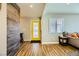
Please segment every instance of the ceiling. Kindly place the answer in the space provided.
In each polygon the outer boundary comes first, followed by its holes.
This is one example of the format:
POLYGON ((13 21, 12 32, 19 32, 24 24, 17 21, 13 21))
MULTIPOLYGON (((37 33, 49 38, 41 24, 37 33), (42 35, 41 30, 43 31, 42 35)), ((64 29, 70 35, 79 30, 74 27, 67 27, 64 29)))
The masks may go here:
POLYGON ((64 3, 49 3, 45 5, 45 13, 48 13, 57 14, 55 13, 59 14, 57 13, 62 14, 60 13, 67 14, 79 14, 79 3, 72 3, 68 4, 64 3))
POLYGON ((47 13, 48 15, 48 13, 51 14, 79 14, 79 3, 72 3, 68 4, 64 3, 45 3, 47 4, 41 3, 18 3, 19 8, 20 6, 21 13, 21 17, 38 17, 42 16, 43 12, 47 13))
POLYGON ((45 4, 43 3, 18 3, 18 5, 20 8, 21 13, 21 17, 38 17, 42 16, 42 15, 44 8, 45 4))

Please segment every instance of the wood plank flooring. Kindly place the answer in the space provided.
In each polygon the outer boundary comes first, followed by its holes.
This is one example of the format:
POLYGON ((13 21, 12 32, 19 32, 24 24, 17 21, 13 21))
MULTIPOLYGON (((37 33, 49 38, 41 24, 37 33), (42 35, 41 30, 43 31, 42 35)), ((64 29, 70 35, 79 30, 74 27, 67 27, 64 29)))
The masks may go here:
POLYGON ((70 56, 74 55, 72 56, 79 55, 79 50, 76 49, 70 46, 64 46, 57 44, 43 44, 43 45, 39 43, 36 43, 24 42, 17 52, 16 55, 17 56, 70 56))

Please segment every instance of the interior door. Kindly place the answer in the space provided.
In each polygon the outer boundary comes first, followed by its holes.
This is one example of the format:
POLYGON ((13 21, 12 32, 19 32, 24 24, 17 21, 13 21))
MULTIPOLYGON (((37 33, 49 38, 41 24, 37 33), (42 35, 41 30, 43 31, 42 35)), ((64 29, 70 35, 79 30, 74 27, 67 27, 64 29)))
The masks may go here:
POLYGON ((40 28, 40 20, 32 20, 32 41, 41 41, 40 35, 41 37, 40 28))

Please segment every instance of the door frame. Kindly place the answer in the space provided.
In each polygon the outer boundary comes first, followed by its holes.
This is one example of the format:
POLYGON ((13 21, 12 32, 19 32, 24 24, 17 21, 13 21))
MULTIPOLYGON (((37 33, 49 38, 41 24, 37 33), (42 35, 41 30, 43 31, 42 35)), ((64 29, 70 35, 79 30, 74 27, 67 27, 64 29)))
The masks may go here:
POLYGON ((33 42, 37 43, 41 43, 41 21, 40 19, 36 20, 32 20, 32 25, 31 23, 32 27, 32 37, 31 41, 33 44, 33 42), (40 40, 32 40, 34 39, 33 36, 33 23, 35 22, 39 22, 39 26, 38 24, 39 28, 38 30, 39 32, 39 38, 40 40))

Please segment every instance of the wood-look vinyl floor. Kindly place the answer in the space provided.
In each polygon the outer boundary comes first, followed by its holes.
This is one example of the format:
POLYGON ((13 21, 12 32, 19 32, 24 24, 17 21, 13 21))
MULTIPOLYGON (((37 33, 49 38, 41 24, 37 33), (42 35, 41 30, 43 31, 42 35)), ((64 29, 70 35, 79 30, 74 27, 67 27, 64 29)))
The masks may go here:
POLYGON ((43 44, 43 45, 39 43, 36 43, 24 42, 17 52, 16 55, 17 56, 70 56, 74 55, 75 57, 75 55, 79 55, 78 52, 79 54, 79 51, 76 49, 70 46, 64 46, 57 44, 43 44))

